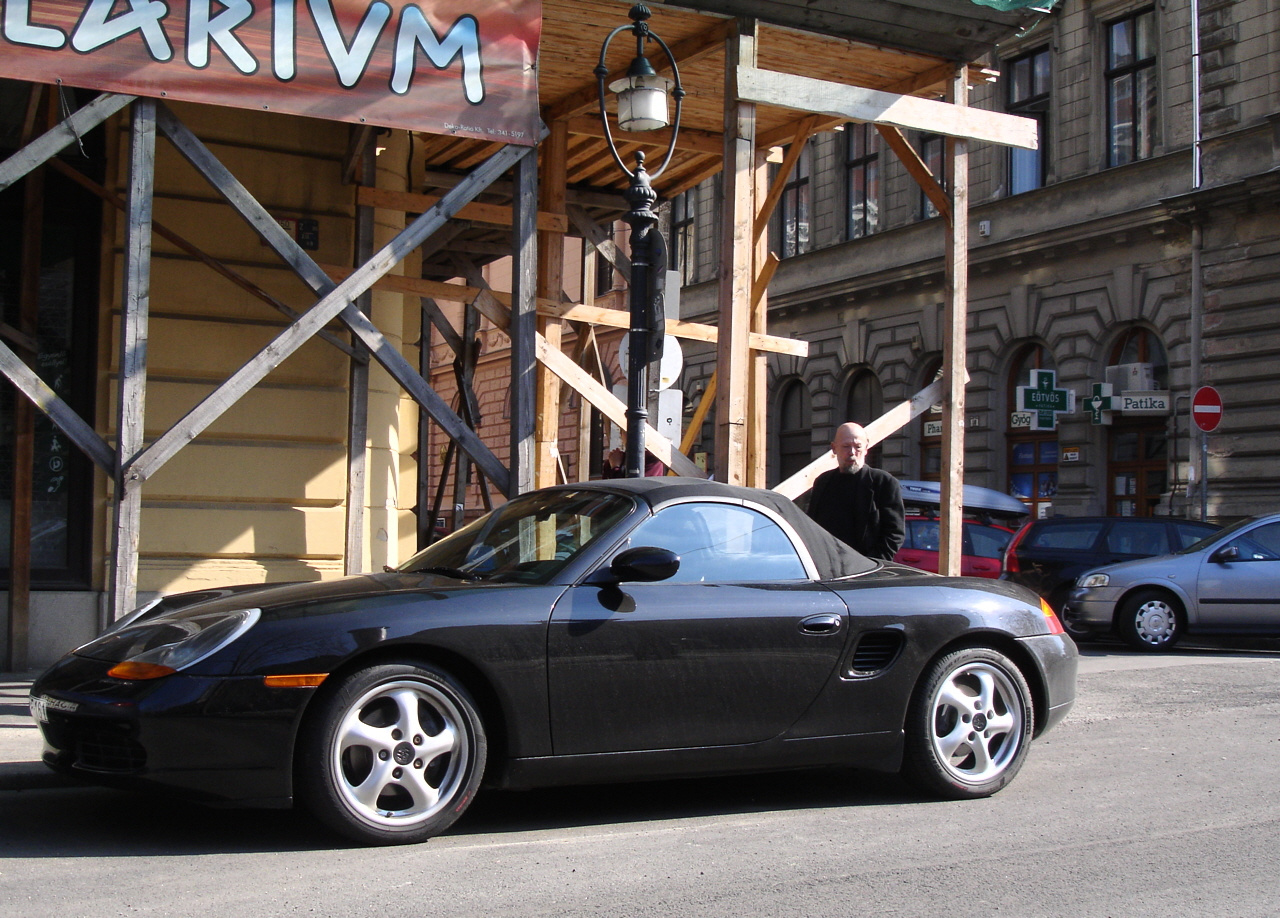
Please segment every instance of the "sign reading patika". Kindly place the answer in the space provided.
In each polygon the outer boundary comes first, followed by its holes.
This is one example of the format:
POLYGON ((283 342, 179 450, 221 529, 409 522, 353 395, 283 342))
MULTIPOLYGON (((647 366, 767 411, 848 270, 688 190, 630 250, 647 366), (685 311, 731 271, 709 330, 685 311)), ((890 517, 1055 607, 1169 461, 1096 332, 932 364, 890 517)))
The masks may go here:
POLYGON ((122 93, 288 113, 326 119, 532 145, 537 141, 538 116, 536 70, 541 23, 541 0, 260 0, 0 0, 0 76, 35 82, 56 83, 122 93))

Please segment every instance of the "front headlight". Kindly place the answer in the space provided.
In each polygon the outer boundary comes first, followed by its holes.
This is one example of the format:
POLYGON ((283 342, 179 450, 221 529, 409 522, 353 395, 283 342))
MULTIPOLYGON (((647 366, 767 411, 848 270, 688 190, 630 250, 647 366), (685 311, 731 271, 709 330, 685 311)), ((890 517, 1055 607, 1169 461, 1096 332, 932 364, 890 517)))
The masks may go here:
POLYGON ((1084 588, 1105 587, 1109 585, 1109 576, 1105 573, 1091 573, 1081 576, 1077 582, 1077 587, 1084 588))
POLYGON ((79 655, 114 663, 108 674, 116 678, 134 680, 159 678, 172 674, 199 662, 236 640, 257 622, 261 613, 256 609, 250 609, 159 618, 105 634, 74 651, 79 655))

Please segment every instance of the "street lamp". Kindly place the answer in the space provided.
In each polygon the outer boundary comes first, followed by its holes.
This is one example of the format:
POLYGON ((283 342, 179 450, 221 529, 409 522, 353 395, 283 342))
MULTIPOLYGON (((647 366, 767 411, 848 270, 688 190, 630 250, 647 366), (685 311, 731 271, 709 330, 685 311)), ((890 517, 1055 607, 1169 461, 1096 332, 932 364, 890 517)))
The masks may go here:
POLYGON ((616 27, 604 40, 597 68, 599 103, 606 142, 614 160, 630 180, 624 197, 630 207, 622 219, 631 226, 630 327, 629 331, 627 429, 625 477, 643 477, 645 464, 645 426, 647 418, 647 372, 649 363, 661 354, 662 330, 658 325, 665 317, 662 299, 663 281, 666 269, 666 248, 652 208, 658 197, 650 182, 665 170, 674 152, 684 94, 675 59, 665 42, 647 27, 651 12, 644 4, 637 4, 628 12, 633 24, 616 27), (630 132, 656 130, 672 125, 667 151, 661 166, 653 173, 646 172, 644 151, 635 152, 635 170, 629 169, 621 158, 610 129, 606 105, 606 55, 612 39, 629 29, 635 37, 637 50, 625 77, 611 83, 608 88, 617 95, 618 129, 630 132), (659 75, 644 55, 645 43, 655 41, 669 59, 673 80, 659 75), (674 122, 668 122, 668 92, 676 101, 674 122))

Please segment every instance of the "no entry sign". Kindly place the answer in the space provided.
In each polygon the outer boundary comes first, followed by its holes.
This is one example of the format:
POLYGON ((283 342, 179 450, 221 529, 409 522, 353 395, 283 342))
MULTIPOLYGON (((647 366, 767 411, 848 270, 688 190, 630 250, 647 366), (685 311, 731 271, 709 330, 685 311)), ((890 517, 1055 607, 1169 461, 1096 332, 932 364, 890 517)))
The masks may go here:
POLYGON ((1203 386, 1196 390, 1192 399, 1192 418, 1195 424, 1203 431, 1210 432, 1216 429, 1220 422, 1223 411, 1223 404, 1220 394, 1213 386, 1203 386))

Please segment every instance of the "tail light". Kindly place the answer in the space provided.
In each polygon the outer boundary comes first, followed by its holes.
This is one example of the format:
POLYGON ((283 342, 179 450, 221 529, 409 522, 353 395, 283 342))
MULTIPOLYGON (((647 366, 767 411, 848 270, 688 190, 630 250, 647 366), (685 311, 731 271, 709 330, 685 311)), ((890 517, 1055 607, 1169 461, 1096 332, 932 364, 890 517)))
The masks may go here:
POLYGON ((1020 572, 1020 567, 1016 552, 1018 546, 1027 533, 1033 522, 1029 521, 1021 526, 1005 548, 1002 560, 1002 569, 1005 573, 1020 572))
POLYGON ((1052 608, 1045 599, 1040 598, 1040 607, 1046 618, 1050 634, 1064 634, 1065 630, 1059 618, 1052 608))

